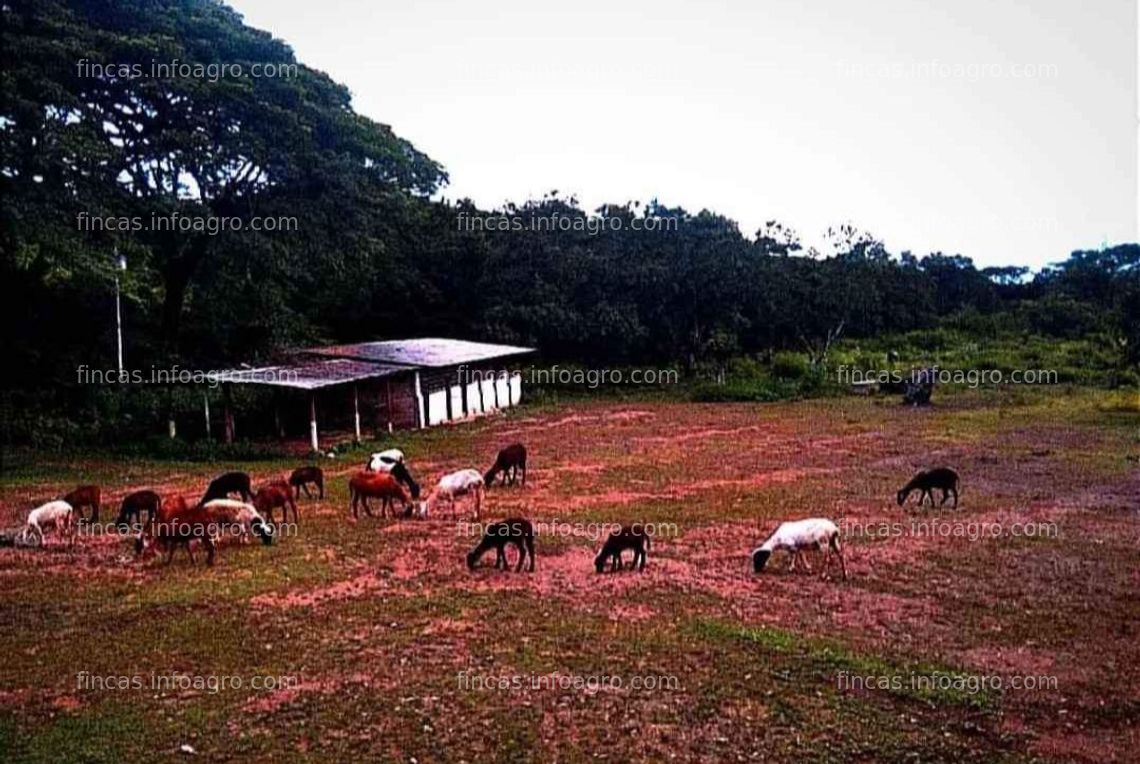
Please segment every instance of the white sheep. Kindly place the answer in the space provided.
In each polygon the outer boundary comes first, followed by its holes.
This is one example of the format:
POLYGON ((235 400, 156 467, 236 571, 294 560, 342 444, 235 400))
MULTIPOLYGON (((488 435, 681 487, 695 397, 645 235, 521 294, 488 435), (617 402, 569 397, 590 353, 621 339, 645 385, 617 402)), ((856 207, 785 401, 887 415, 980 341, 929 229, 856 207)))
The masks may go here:
POLYGON ((457 471, 443 476, 426 501, 421 502, 418 513, 420 517, 425 518, 434 511, 439 501, 444 500, 448 501, 453 517, 455 512, 455 501, 457 497, 470 494, 474 496, 474 519, 479 520, 485 489, 484 476, 477 470, 469 468, 457 471))
POLYGON ((369 460, 366 465, 366 470, 373 472, 390 472, 395 464, 404 462, 405 456, 401 450, 395 448, 371 454, 369 460))
POLYGON ((202 506, 213 517, 214 530, 220 532, 222 526, 231 525, 240 527, 240 539, 243 544, 248 543, 251 532, 260 538, 265 545, 272 543, 274 533, 272 527, 257 510, 252 504, 233 499, 215 499, 202 506))
POLYGON ((25 532, 37 534, 40 543, 44 544, 44 529, 49 527, 62 532, 69 536, 70 543, 74 544, 75 536, 75 523, 74 510, 71 504, 62 500, 54 500, 32 510, 28 516, 25 532))
POLYGON ((813 518, 803 520, 783 522, 763 544, 752 552, 753 569, 757 574, 763 570, 773 552, 784 549, 791 553, 791 571, 795 570, 797 559, 803 562, 805 568, 809 573, 811 569, 802 552, 806 549, 822 550, 826 545, 826 564, 830 564, 831 555, 835 554, 839 559, 844 579, 848 576, 839 540, 840 531, 833 521, 822 518, 813 518))

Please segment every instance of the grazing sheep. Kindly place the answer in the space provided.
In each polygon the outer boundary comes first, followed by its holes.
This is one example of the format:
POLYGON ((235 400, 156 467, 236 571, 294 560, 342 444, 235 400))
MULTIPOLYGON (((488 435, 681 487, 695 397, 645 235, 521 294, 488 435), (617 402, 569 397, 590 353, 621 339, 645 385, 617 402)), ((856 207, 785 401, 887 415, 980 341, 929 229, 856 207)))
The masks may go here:
POLYGON ((493 465, 484 476, 485 486, 490 487, 498 474, 502 473, 504 482, 514 486, 520 469, 522 476, 522 485, 526 485, 526 474, 527 452, 525 447, 520 443, 515 443, 500 450, 493 465))
POLYGON ((45 537, 44 530, 49 527, 69 537, 69 543, 74 544, 75 538, 75 512, 71 504, 65 500, 55 500, 46 503, 32 510, 28 516, 25 529, 28 534, 33 534, 38 537, 40 545, 44 545, 45 537))
POLYGON ((250 476, 243 472, 230 472, 219 476, 210 483, 205 494, 198 504, 203 505, 215 499, 228 498, 231 493, 239 493, 243 502, 249 502, 253 496, 250 476))
POLYGON ((404 463, 405 459, 404 453, 398 449, 388 449, 384 451, 371 454, 369 459, 365 466, 365 470, 371 472, 389 472, 394 464, 400 464, 404 463))
POLYGON ((413 506, 407 492, 392 475, 382 472, 378 473, 362 472, 350 479, 349 486, 351 503, 350 508, 354 519, 359 517, 358 508, 361 504, 369 517, 373 516, 367 500, 372 497, 382 499, 381 516, 386 517, 393 501, 399 501, 404 507, 406 517, 411 515, 413 506))
POLYGON ((388 449, 388 450, 372 454, 365 468, 369 472, 390 473, 408 489, 413 500, 418 500, 421 492, 420 485, 415 481, 407 468, 403 452, 398 449, 388 449))
POLYGON ((258 511, 271 522, 273 522, 273 510, 279 507, 282 509, 282 522, 288 522, 289 508, 292 508, 294 522, 299 524, 299 519, 296 504, 294 500, 292 486, 283 481, 274 481, 260 488, 254 497, 252 502, 258 511))
POLYGON ((920 491, 919 506, 922 506, 928 496, 932 507, 934 505, 932 490, 939 489, 942 493, 942 500, 939 506, 944 505, 948 499, 949 495, 953 494, 954 502, 952 507, 956 508, 958 504, 958 490, 959 476, 953 469, 943 467, 927 471, 922 471, 915 475, 897 494, 897 501, 899 506, 904 505, 910 494, 914 491, 920 491))
POLYGON ((773 552, 784 549, 791 553, 791 571, 795 570, 797 560, 802 561, 806 570, 811 573, 811 567, 801 553, 806 549, 821 550, 825 545, 827 549, 826 561, 829 565, 832 553, 839 558, 844 580, 848 577, 839 539, 840 533, 838 528, 832 521, 821 518, 812 518, 803 520, 783 522, 776 530, 762 545, 752 552, 752 557, 754 572, 759 573, 763 570, 773 552))
POLYGON ((455 501, 458 497, 466 495, 474 495, 474 520, 479 521, 485 489, 484 476, 474 469, 464 469, 443 476, 427 500, 421 503, 419 510, 420 516, 425 518, 434 513, 436 507, 440 501, 447 501, 451 509, 451 513, 454 518, 456 508, 455 501))
MULTIPOLYGON (((217 531, 228 526, 239 528, 242 543, 248 543, 250 533, 259 537, 264 545, 272 544, 274 536, 272 527, 254 505, 231 499, 215 499, 203 505, 203 509, 211 519, 213 530, 217 531)), ((275 490, 280 490, 279 486, 271 486, 275 490)))
POLYGON ((421 489, 419 484, 414 479, 404 463, 397 463, 391 467, 390 474, 407 488, 413 500, 418 500, 421 493, 421 489))
POLYGON ((480 558, 493 547, 496 551, 495 569, 508 570, 505 546, 512 543, 518 550, 519 556, 515 571, 520 572, 528 555, 530 559, 528 572, 533 572, 535 568, 534 532, 530 522, 522 518, 510 518, 487 526, 479 543, 466 557, 467 569, 473 569, 480 558))
POLYGON ((202 504, 189 505, 181 495, 164 502, 158 514, 137 537, 135 545, 136 556, 152 553, 158 546, 167 549, 167 566, 171 563, 177 546, 185 546, 192 565, 195 561, 192 546, 193 541, 200 541, 207 551, 207 566, 214 565, 215 545, 211 532, 215 525, 214 515, 205 509, 202 504))
POLYGON ((319 492, 319 498, 324 499, 324 478, 323 471, 318 466, 306 466, 294 470, 288 481, 295 491, 295 498, 299 498, 303 489, 307 498, 312 498, 309 488, 309 484, 314 484, 319 492))
POLYGON ((595 568, 598 574, 603 572, 607 559, 611 560, 611 572, 623 569, 622 552, 628 549, 634 552, 632 567, 638 570, 644 570, 647 558, 647 551, 650 545, 649 537, 642 528, 635 526, 625 526, 617 530, 613 531, 604 543, 595 560, 595 568))
POLYGON ((74 509, 77 521, 84 521, 82 509, 87 506, 93 510, 89 521, 93 523, 98 522, 101 495, 100 488, 95 485, 81 485, 66 495, 61 499, 70 504, 74 509))
POLYGON ((152 490, 141 490, 132 493, 125 497, 122 502, 116 524, 120 526, 131 524, 133 518, 133 523, 142 523, 141 515, 144 510, 147 514, 147 522, 157 515, 162 503, 160 495, 152 490))
POLYGON ((27 548, 42 546, 42 541, 26 524, 18 527, 12 527, 0 530, 0 547, 8 547, 27 548))

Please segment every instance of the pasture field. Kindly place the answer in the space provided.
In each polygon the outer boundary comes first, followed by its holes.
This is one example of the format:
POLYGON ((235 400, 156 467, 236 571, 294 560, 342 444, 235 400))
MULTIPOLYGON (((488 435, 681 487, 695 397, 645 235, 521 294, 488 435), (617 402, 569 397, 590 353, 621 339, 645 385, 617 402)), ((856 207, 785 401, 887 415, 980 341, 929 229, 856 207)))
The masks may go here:
MULTIPOLYGON (((955 393, 928 409, 901 408, 893 399, 847 398, 763 405, 597 400, 521 409, 457 427, 403 434, 377 445, 403 447, 414 475, 426 486, 446 470, 488 466, 500 446, 521 440, 532 455, 527 487, 491 487, 484 519, 523 515, 539 524, 537 571, 530 575, 464 568, 464 553, 476 543, 470 528, 450 519, 348 521, 346 481, 366 452, 320 463, 329 477, 325 501, 301 499, 298 534, 273 546, 224 544, 212 570, 177 553, 173 564, 132 562, 129 539, 82 537, 74 549, 0 550, 0 760, 25 762, 218 761, 688 761, 923 762, 1134 761, 1140 745, 1140 416, 1111 406, 1103 392, 1055 390, 955 393), (781 555, 759 577, 750 572, 749 552, 784 519, 827 516, 841 525, 850 577, 789 572, 781 555), (655 523, 647 570, 596 575, 597 523, 655 523), (962 474, 960 508, 897 507, 894 492, 919 468, 946 464, 962 474), (199 677, 196 685, 154 687, 152 677, 199 677), (239 677, 243 687, 210 687, 210 677, 239 677), (107 682, 121 676, 143 685, 118 689, 107 682), (273 689, 247 687, 258 676, 273 689)), ((109 517, 127 491, 145 487, 199 496, 209 478, 230 468, 250 470, 256 485, 305 461, 212 464, 20 454, 4 476, 0 525, 15 526, 31 506, 87 481, 102 484, 109 517)))

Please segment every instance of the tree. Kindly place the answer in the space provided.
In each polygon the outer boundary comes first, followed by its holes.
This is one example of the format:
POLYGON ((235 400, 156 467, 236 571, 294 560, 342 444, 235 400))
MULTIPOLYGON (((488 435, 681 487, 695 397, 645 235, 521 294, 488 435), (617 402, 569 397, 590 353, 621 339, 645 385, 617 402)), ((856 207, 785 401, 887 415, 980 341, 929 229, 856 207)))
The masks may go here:
POLYGON ((353 112, 348 90, 322 74, 297 63, 289 47, 264 32, 245 27, 234 10, 209 0, 17 2, 9 13, 15 33, 5 35, 4 148, 5 190, 22 199, 35 198, 43 184, 97 218, 109 212, 142 220, 142 227, 118 239, 130 239, 160 278, 163 290, 162 338, 172 346, 176 341, 188 292, 206 260, 249 248, 253 232, 222 238, 177 223, 227 217, 246 229, 268 199, 279 209, 291 209, 302 226, 309 206, 339 176, 392 187, 425 197, 447 179, 439 166, 389 129, 353 112), (152 76, 154 63, 176 62, 190 75, 152 76), (268 64, 291 76, 258 77, 247 74, 268 64), (161 231, 153 221, 172 221, 161 231), (194 75, 195 67, 214 74, 194 75))

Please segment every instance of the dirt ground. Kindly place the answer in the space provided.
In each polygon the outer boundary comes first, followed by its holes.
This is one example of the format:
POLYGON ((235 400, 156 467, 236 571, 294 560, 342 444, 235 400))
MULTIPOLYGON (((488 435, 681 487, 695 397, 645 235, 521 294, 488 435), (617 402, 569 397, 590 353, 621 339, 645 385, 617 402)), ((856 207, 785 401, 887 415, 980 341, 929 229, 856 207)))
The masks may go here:
MULTIPOLYGON (((527 516, 540 529, 535 573, 497 572, 491 555, 470 573, 463 562, 479 531, 463 501, 458 518, 350 520, 346 483, 365 453, 320 463, 329 477, 326 499, 301 499, 299 526, 270 547, 226 541, 214 566, 134 560, 129 537, 83 534, 73 548, 52 537, 44 550, 0 549, 0 759, 36 761, 232 760, 539 761, 1136 761, 1140 713, 1140 419, 1103 409, 1095 392, 960 393, 926 410, 864 397, 767 405, 592 401, 536 408, 383 441, 404 448, 413 474, 427 487, 447 470, 488 467, 499 447, 518 440, 531 453, 526 485, 489 488, 482 520, 527 516), (779 553, 761 575, 751 573, 749 554, 782 520, 826 516, 840 525, 849 577, 816 554, 812 572, 791 572, 779 553), (596 574, 592 563, 607 523, 644 523, 654 532, 646 570, 596 574), (897 506, 894 493, 919 468, 949 465, 963 476, 959 508, 897 506), (210 688, 209 677, 239 677, 243 687, 210 688), (155 687, 158 676, 179 675, 179 686, 155 687), (258 677, 277 679, 274 687, 249 687, 258 677)), ((288 473, 298 463, 196 464, 22 454, 0 493, 0 527, 18 525, 31 507, 85 481, 103 485, 106 520, 126 493, 143 487, 197 497, 211 476, 228 468, 248 469, 257 483, 288 473)))

